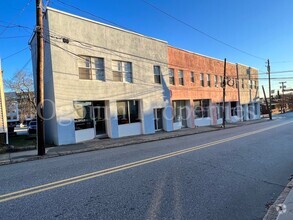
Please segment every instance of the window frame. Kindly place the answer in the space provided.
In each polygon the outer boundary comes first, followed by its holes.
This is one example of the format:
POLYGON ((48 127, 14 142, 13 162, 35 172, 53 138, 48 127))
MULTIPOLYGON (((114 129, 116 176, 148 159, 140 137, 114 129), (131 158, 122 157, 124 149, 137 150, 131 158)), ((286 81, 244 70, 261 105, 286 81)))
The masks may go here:
POLYGON ((190 73, 190 79, 191 83, 195 83, 195 79, 194 72, 192 70, 190 73))
POLYGON ((161 69, 159 65, 154 65, 153 69, 154 71, 154 83, 159 84, 161 84, 161 69), (158 68, 158 72, 157 73, 156 68, 158 68))
POLYGON ((178 70, 178 75, 179 85, 184 86, 184 71, 182 70, 178 70))
POLYGON ((196 99, 198 100, 193 100, 194 115, 195 119, 202 118, 206 118, 210 117, 210 100, 208 99, 196 99), (198 110, 199 108, 199 112, 198 110))
POLYGON ((105 61, 103 57, 94 57, 90 56, 80 55, 79 58, 78 65, 79 79, 84 80, 90 80, 105 81, 105 61), (81 78, 81 69, 86 70, 87 70, 88 78, 81 78), (102 61, 103 67, 101 68, 95 66, 96 62, 95 61, 96 59, 102 61), (98 74, 96 74, 96 71, 102 71, 102 78, 104 79, 98 79, 98 74), (83 59, 83 63, 86 62, 87 62, 84 67, 83 65, 82 67, 81 62, 83 59), (95 77, 95 78, 93 77, 94 75, 95 77))
POLYGON ((117 111, 117 121, 118 125, 122 125, 135 123, 139 123, 141 122, 140 111, 140 101, 138 100, 118 100, 120 101, 116 101, 117 111), (123 112, 123 118, 119 119, 119 116, 122 114, 119 114, 119 110, 122 110, 117 108, 119 108, 118 105, 119 102, 124 103, 125 103, 125 106, 126 112, 123 112), (133 119, 132 113, 131 111, 133 106, 136 106, 137 110, 137 118, 133 119), (124 119, 128 120, 121 123, 122 120, 126 120, 124 119), (125 115, 128 117, 124 118, 124 116, 125 115), (133 104, 134 103, 136 104, 133 104))
POLYGON ((207 78, 207 86, 210 87, 211 87, 211 85, 210 74, 208 73, 206 74, 207 78))
POLYGON ((173 68, 169 68, 168 70, 169 80, 169 84, 171 85, 175 85, 174 68, 173 70, 173 68), (172 76, 169 75, 173 74, 172 75, 172 76))
POLYGON ((218 75, 214 75, 214 86, 217 87, 218 87, 218 75))
POLYGON ((112 60, 112 69, 113 82, 133 83, 133 73, 132 62, 119 60, 112 60), (114 76, 114 73, 117 74, 117 72, 120 76, 120 79, 122 80, 114 80, 114 77, 115 77, 119 78, 116 76, 114 76), (127 71, 124 69, 126 64, 129 64, 130 70, 131 71, 127 71), (114 69, 115 66, 116 68, 116 65, 113 65, 115 61, 116 63, 117 61, 117 70, 114 69), (130 81, 127 79, 131 79, 130 81), (129 73, 130 77, 128 75, 129 73))
POLYGON ((203 88, 204 86, 204 73, 200 73, 200 84, 203 88))

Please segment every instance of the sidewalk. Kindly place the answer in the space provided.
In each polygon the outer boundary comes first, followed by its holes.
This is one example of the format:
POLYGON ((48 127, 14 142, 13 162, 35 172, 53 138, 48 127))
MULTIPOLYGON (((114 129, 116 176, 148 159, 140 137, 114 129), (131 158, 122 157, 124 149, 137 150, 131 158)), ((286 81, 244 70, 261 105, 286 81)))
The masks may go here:
POLYGON ((273 205, 271 205, 267 213, 263 219, 264 220, 292 220, 293 218, 293 174, 289 183, 280 195, 273 205))
MULTIPOLYGON (((161 140, 195 134, 215 131, 223 129, 220 124, 215 126, 208 126, 192 128, 187 128, 170 132, 158 132, 154 134, 126 137, 115 139, 95 139, 88 141, 76 144, 67 145, 55 147, 46 148, 46 156, 37 156, 37 150, 33 150, 17 152, 10 153, 0 154, 0 165, 3 165, 28 161, 48 158, 67 155, 77 153, 86 152, 123 146, 161 140)), ((226 125, 226 129, 252 124, 268 121, 268 119, 264 118, 263 119, 241 122, 226 125)))

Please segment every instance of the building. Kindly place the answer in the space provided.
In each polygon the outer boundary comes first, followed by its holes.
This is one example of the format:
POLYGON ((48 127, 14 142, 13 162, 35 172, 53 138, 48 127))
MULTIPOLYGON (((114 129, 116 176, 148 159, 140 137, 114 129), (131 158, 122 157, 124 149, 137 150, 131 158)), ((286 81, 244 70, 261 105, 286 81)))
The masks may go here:
MULTIPOLYGON (((169 102, 168 77, 162 74, 168 72, 167 47, 166 42, 121 29, 60 11, 47 7, 44 18, 45 54, 45 71, 44 75, 45 89, 45 122, 46 142, 57 145, 70 144, 92 139, 96 137, 105 137, 116 138, 125 136, 154 133, 159 130, 172 131, 172 123, 172 110, 169 102)), ((36 53, 36 37, 32 37, 31 46, 32 55, 36 53)), ((36 68, 35 59, 33 63, 34 71, 36 68)))
POLYGON ((21 123, 25 124, 35 118, 36 113, 36 109, 33 103, 34 99, 34 92, 6 92, 5 94, 7 119, 8 124, 15 125, 19 123, 21 123))
POLYGON ((4 92, 3 79, 3 73, 1 63, 1 58, 0 61, 0 144, 8 144, 8 131, 6 113, 6 109, 4 92))
MULTIPOLYGON (((169 79, 171 94, 171 99, 174 111, 174 129, 179 129, 183 127, 191 127, 221 124, 223 115, 223 93, 222 84, 223 86, 224 61, 198 54, 184 50, 169 46, 168 49, 169 75, 169 79)), ((227 122, 235 122, 240 120, 239 116, 239 112, 237 108, 239 103, 238 95, 237 76, 235 64, 226 62, 226 73, 227 81, 225 101, 226 113, 226 118, 227 122)))
POLYGON ((236 63, 239 86, 239 101, 241 109, 241 114, 240 116, 242 121, 255 119, 259 119, 261 114, 260 109, 259 87, 258 78, 258 70, 254 68, 246 66, 242 64, 237 64, 236 63))
MULTIPOLYGON (((59 145, 76 143, 96 138, 117 138, 127 136, 143 134, 151 134, 161 130, 170 131, 186 127, 192 128, 198 126, 222 124, 223 106, 223 96, 222 89, 224 61, 169 46, 167 42, 70 14, 48 7, 44 17, 45 65, 44 79, 45 99, 44 113, 45 121, 46 142, 52 144, 59 145)), ((238 79, 236 64, 227 63, 226 116, 227 122, 235 122, 241 120, 241 113, 239 100, 238 79)), ((36 52, 36 35, 30 40, 32 57, 36 52)), ((36 59, 33 59, 34 78, 36 76, 36 59)))
POLYGON ((5 98, 7 106, 6 112, 7 114, 7 122, 10 124, 15 124, 19 123, 19 110, 18 105, 17 96, 15 92, 6 92, 5 94, 5 98))

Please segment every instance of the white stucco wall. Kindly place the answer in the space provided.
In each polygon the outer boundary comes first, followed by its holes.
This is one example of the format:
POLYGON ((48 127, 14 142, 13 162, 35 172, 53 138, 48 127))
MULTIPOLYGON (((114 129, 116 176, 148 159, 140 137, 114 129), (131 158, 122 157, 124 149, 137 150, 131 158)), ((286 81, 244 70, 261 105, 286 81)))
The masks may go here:
MULTIPOLYGON (((48 124, 47 128, 54 130, 49 139, 53 141, 56 145, 75 143, 77 139, 74 126, 73 101, 83 101, 106 100, 109 104, 108 113, 107 130, 109 137, 113 138, 120 137, 122 131, 118 128, 117 119, 117 113, 116 100, 142 100, 143 113, 142 118, 143 123, 141 133, 145 134, 154 133, 153 114, 153 108, 166 108, 169 104, 168 76, 167 57, 167 43, 140 35, 84 19, 48 8, 44 21, 45 27, 56 37, 66 37, 70 40, 68 44, 62 42, 62 39, 50 38, 46 48, 45 71, 46 83, 52 90, 46 92, 48 98, 54 101, 56 117, 51 120, 48 124), (89 80, 85 80, 79 79, 78 64, 78 57, 75 55, 81 55, 104 58, 105 72, 105 81, 89 80), (118 60, 132 62, 132 67, 133 83, 114 82, 112 74, 112 60, 118 60), (154 83, 154 75, 153 66, 159 64, 162 74, 162 84, 158 84, 154 83), (86 43, 98 46, 89 48, 82 45, 82 43, 86 43)), ((172 120, 167 120, 162 122, 165 130, 172 131, 172 120)), ((170 119, 172 116, 172 111, 167 108, 164 112, 170 119)))

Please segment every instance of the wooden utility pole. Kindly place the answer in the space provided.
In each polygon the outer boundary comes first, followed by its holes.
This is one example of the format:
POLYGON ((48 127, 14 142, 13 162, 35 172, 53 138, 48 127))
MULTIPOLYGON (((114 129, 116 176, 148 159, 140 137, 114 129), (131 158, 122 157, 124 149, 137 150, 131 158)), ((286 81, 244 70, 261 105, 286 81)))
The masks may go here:
POLYGON ((265 90, 263 85, 262 87, 263 91, 266 104, 267 109, 269 110, 269 107, 266 95, 265 90))
POLYGON ((267 63, 268 64, 267 67, 268 74, 269 84, 269 119, 272 120, 272 113, 271 98, 272 100, 271 95, 271 86, 270 71, 270 63, 268 58, 267 63))
POLYGON ((37 87, 37 141, 38 155, 43 156, 41 155, 45 155, 45 145, 44 124, 44 51, 43 30, 43 16, 42 11, 43 9, 42 0, 36 0, 36 25, 37 47, 37 73, 36 71, 37 79, 37 83, 36 81, 37 87))
POLYGON ((284 94, 284 89, 286 88, 284 84, 286 83, 286 81, 284 82, 278 82, 283 85, 281 86, 282 92, 282 100, 281 113, 285 113, 285 102, 284 97, 285 99, 284 94))
POLYGON ((225 103, 226 87, 226 57, 224 60, 224 72, 223 83, 222 87, 223 85, 223 116, 222 123, 222 127, 225 128, 226 122, 226 112, 225 103))

